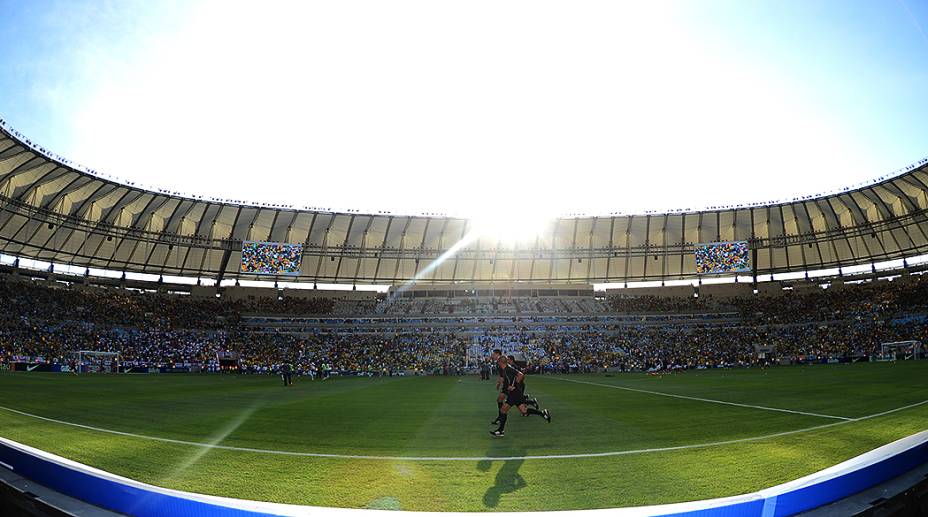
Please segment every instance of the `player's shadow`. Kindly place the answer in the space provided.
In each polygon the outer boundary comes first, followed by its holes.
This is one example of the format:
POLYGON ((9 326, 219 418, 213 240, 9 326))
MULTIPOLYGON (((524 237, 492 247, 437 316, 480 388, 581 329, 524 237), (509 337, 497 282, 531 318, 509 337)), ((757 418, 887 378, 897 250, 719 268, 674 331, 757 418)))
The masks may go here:
POLYGON ((489 508, 494 508, 498 505, 503 494, 513 493, 527 486, 527 483, 519 472, 524 460, 520 458, 526 456, 526 448, 517 446, 511 448, 491 447, 486 456, 500 456, 515 457, 515 459, 495 460, 482 460, 477 463, 477 469, 483 472, 488 472, 494 462, 499 461, 504 462, 495 478, 495 484, 487 489, 483 497, 484 505, 489 508))

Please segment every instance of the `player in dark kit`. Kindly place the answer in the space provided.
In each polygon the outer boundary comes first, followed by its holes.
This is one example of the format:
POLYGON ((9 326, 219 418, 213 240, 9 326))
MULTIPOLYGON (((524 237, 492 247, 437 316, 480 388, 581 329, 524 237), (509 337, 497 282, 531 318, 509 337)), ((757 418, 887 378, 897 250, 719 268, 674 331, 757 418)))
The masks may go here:
MULTIPOLYGON (((498 378, 496 387, 500 392, 497 398, 498 409, 501 408, 506 399, 507 392, 503 377, 503 373, 501 369, 498 373, 498 378)), ((524 385, 523 387, 523 392, 526 404, 538 409, 539 405, 537 399, 532 397, 529 395, 524 393, 524 385)), ((491 355, 491 359, 494 364, 498 364, 500 358, 504 357, 500 349, 494 349, 491 355)), ((511 354, 508 358, 508 364, 515 366, 515 359, 511 354)), ((492 420, 491 425, 499 425, 499 416, 493 422, 492 420)))
POLYGON ((495 431, 491 431, 490 434, 495 437, 503 437, 509 409, 516 406, 523 416, 536 415, 543 417, 549 424, 551 420, 549 412, 545 409, 540 411, 535 408, 527 406, 524 394, 524 375, 514 364, 510 364, 506 357, 501 356, 498 360, 498 365, 506 392, 506 399, 501 406, 499 410, 499 427, 495 431))
MULTIPOLYGON (((537 399, 525 392, 524 380, 520 389, 522 390, 524 399, 526 404, 535 408, 535 409, 539 409, 539 405, 537 399)), ((507 356, 509 365, 517 366, 515 358, 512 354, 507 356)))
POLYGON ((290 363, 285 363, 281 366, 280 373, 284 386, 288 386, 292 385, 292 369, 290 363))
MULTIPOLYGON (((503 404, 506 398, 506 392, 503 383, 503 373, 498 367, 499 360, 502 355, 502 351, 499 349, 494 349, 490 357, 494 368, 497 368, 497 378, 496 389, 500 391, 497 398, 498 411, 498 415, 500 414, 499 411, 503 404)), ((495 420, 491 422, 491 425, 499 425, 499 416, 495 420)))
MULTIPOLYGON (((496 389, 501 391, 500 392, 497 397, 498 413, 506 397, 505 389, 502 387, 503 383, 502 371, 497 372, 498 379, 496 385, 496 389)), ((490 357, 494 366, 498 371, 498 365, 500 357, 502 357, 502 351, 499 349, 494 349, 490 357)), ((499 425, 499 416, 493 422, 492 420, 491 425, 499 425)))

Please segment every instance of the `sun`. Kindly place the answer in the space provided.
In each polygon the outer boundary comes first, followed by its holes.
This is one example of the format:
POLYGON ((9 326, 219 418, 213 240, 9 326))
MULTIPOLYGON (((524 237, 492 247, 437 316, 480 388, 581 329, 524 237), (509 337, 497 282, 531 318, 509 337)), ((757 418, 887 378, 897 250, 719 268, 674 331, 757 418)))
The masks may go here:
POLYGON ((470 223, 471 233, 476 237, 494 240, 509 244, 532 242, 539 236, 551 230, 556 217, 552 212, 537 208, 527 208, 523 206, 512 206, 510 207, 496 207, 482 211, 470 217, 470 223))

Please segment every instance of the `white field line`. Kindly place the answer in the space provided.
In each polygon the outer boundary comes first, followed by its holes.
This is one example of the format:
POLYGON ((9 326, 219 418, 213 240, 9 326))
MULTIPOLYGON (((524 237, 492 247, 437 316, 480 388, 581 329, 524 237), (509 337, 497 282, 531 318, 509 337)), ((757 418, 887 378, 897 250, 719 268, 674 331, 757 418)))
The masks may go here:
POLYGON ((473 456, 469 457, 399 456, 351 455, 273 450, 219 445, 143 435, 90 426, 41 416, 1 406, 1 410, 53 423, 122 436, 167 443, 215 449, 263 454, 317 458, 432 462, 451 461, 496 461, 591 458, 641 454, 713 447, 757 441, 803 433, 862 421, 883 416, 927 404, 928 400, 923 401, 862 417, 794 430, 775 433, 759 436, 704 443, 667 447, 591 453, 513 456, 473 456))
POLYGON ((554 377, 545 377, 547 378, 559 381, 576 383, 622 390, 674 398, 748 408, 762 410, 794 414, 847 421, 852 421, 856 419, 847 417, 816 413, 763 406, 738 403, 726 401, 696 397, 647 390, 609 384, 592 382, 554 377))

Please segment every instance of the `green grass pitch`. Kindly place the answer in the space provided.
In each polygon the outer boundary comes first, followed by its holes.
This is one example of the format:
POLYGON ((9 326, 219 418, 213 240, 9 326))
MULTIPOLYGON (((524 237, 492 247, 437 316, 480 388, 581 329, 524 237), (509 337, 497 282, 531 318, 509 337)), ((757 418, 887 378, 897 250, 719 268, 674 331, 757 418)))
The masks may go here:
POLYGON ((894 363, 793 367, 764 370, 713 370, 658 377, 639 374, 548 376, 527 376, 527 390, 553 413, 551 425, 536 417, 511 417, 505 438, 495 440, 488 433, 496 413, 494 384, 471 377, 353 378, 311 382, 302 378, 286 389, 276 377, 264 376, 0 374, 0 436, 153 485, 222 496, 298 504, 386 509, 491 511, 581 509, 666 503, 733 495, 753 491, 809 474, 928 427, 928 389, 928 361, 894 363), (392 457, 388 460, 277 454, 265 451, 392 457), (260 450, 212 449, 190 444, 152 440, 145 436, 260 450), (583 456, 593 453, 621 453, 604 456, 583 456), (38 419, 22 412, 60 421, 38 419), (113 434, 102 429, 138 435, 113 434), (555 455, 580 457, 536 458, 555 455))

